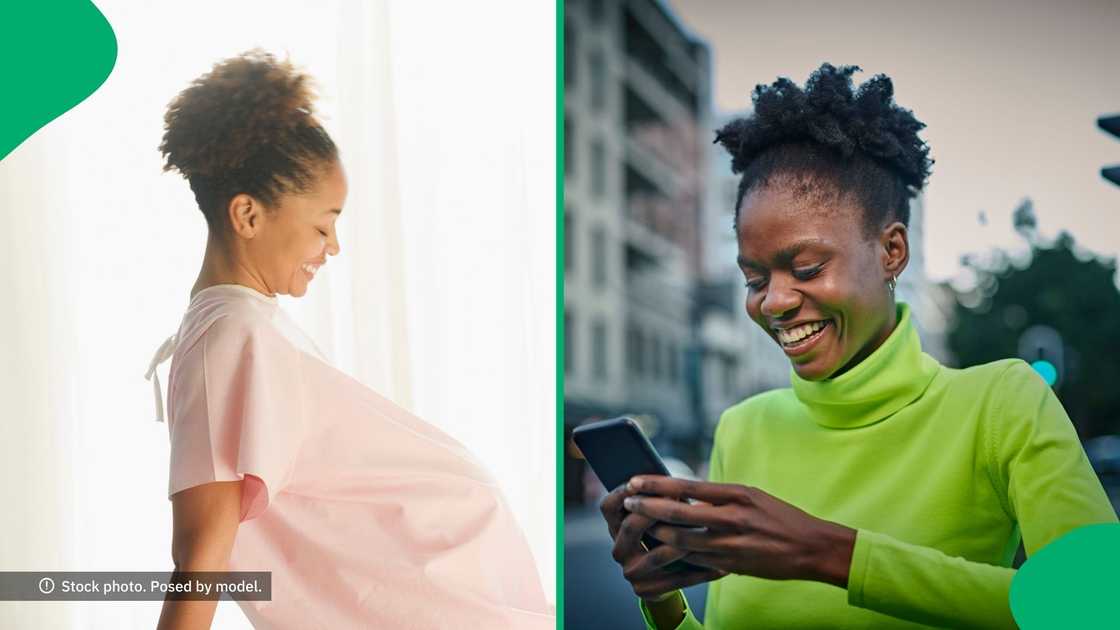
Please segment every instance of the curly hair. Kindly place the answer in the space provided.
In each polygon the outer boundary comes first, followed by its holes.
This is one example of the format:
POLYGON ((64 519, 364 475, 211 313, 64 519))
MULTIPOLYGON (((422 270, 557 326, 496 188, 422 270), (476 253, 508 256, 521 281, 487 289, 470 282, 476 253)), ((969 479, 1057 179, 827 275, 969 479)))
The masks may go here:
POLYGON ((163 171, 177 170, 187 179, 211 231, 225 238, 229 224, 224 212, 233 196, 244 192, 257 198, 269 209, 274 209, 283 194, 308 192, 321 173, 338 159, 337 147, 313 114, 313 78, 296 70, 288 59, 281 61, 257 47, 240 55, 217 63, 172 100, 164 117, 165 131, 159 150, 165 159, 163 171))
POLYGON ((854 197, 864 210, 864 229, 870 237, 890 219, 909 225, 909 200, 922 191, 933 162, 928 156, 929 148, 916 134, 926 126, 893 101, 893 83, 880 73, 853 91, 851 75, 861 69, 857 66, 836 67, 826 62, 811 74, 803 90, 784 76, 768 86, 759 84, 753 92, 754 111, 750 116, 734 120, 717 131, 715 140, 732 155, 732 173, 742 174, 735 202, 733 226, 738 224, 739 208, 747 192, 767 185, 774 179, 801 180, 803 192, 854 197))

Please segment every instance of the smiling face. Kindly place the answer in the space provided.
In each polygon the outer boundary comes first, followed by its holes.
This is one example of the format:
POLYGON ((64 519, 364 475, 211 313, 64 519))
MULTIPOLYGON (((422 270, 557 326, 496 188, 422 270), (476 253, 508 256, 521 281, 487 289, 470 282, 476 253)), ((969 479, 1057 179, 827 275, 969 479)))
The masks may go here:
POLYGON ((864 212, 854 201, 804 194, 786 178, 774 178, 769 185, 751 191, 743 198, 736 227, 740 265, 748 286, 746 311, 783 349, 799 377, 813 381, 839 376, 871 353, 888 337, 895 324, 894 301, 886 282, 904 269, 908 258, 906 226, 894 221, 875 236, 869 236, 864 227, 864 212))
POLYGON ((345 171, 337 160, 322 173, 314 186, 307 193, 283 195, 278 206, 265 213, 248 195, 240 195, 231 202, 231 213, 241 252, 240 263, 266 294, 286 294, 296 297, 304 296, 318 269, 326 262, 327 255, 337 255, 340 250, 335 225, 344 205, 348 190, 345 171))

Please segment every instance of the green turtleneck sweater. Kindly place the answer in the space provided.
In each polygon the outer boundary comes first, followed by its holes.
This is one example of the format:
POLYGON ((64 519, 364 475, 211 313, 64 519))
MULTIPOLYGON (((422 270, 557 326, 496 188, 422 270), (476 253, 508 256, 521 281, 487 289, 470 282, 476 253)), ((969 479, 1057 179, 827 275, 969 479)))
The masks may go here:
MULTIPOLYGON (((710 480, 755 486, 816 516, 854 528, 857 533, 847 590, 813 581, 776 581, 734 574, 709 584, 704 626, 688 611, 680 629, 800 628, 1015 628, 1007 599, 1014 570, 1010 567, 1021 538, 1028 556, 1074 527, 1092 523, 1117 522, 1117 517, 1082 448, 1074 428, 1055 394, 1023 360, 1007 359, 965 369, 947 368, 923 352, 906 304, 899 304, 896 330, 868 358, 836 378, 811 383, 791 373, 791 387, 755 395, 724 412, 715 434, 710 480)), ((647 626, 655 628, 643 604, 647 626)))

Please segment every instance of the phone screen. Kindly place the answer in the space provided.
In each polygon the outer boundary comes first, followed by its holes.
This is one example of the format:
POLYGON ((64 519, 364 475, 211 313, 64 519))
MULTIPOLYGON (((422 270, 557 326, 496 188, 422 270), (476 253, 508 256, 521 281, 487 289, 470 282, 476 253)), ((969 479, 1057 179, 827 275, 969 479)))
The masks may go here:
POLYGON ((573 433, 573 439, 592 469, 608 491, 612 491, 637 474, 670 475, 668 470, 652 445, 640 429, 636 421, 630 418, 623 417, 589 424, 576 428, 573 433))
MULTIPOLYGON (((627 416, 580 426, 573 431, 573 440, 592 469, 608 491, 612 491, 628 481, 633 476, 644 474, 671 476, 669 471, 651 443, 641 431, 636 421, 627 416)), ((647 534, 641 538, 647 549, 651 549, 663 543, 647 534)), ((665 567, 670 570, 679 570, 686 565, 678 561, 665 567)))

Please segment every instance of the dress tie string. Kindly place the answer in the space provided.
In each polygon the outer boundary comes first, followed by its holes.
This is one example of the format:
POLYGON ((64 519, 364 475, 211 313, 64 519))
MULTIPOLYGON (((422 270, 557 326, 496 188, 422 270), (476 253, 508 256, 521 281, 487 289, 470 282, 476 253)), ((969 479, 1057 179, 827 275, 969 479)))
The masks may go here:
POLYGON ((150 364, 147 372, 145 378, 153 381, 156 410, 156 422, 165 422, 163 399, 157 368, 162 363, 172 356, 178 344, 177 332, 164 341, 157 351, 150 364))

